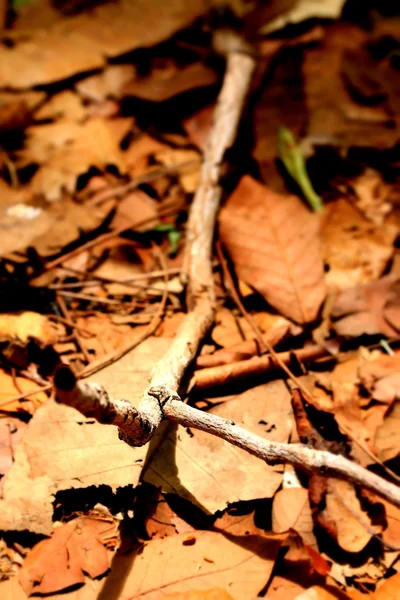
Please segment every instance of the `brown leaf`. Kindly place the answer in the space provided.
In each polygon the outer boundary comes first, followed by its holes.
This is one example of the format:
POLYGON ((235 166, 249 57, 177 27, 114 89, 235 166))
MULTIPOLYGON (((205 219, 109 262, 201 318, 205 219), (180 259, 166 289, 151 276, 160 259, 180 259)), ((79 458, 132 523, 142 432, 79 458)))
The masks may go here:
POLYGON ((300 487, 284 487, 275 494, 272 507, 272 530, 277 533, 287 531, 292 528, 300 535, 306 545, 312 546, 316 546, 316 540, 313 531, 314 527, 307 489, 300 487))
MULTIPOLYGON (((222 440, 203 432, 195 430, 189 432, 182 426, 171 426, 154 457, 150 461, 144 475, 144 480, 162 489, 166 493, 174 493, 186 498, 207 512, 213 513, 226 507, 227 503, 260 498, 272 497, 282 481, 282 466, 271 467, 258 459, 222 440)), ((290 406, 290 396, 282 380, 258 386, 209 409, 213 414, 234 420, 237 424, 261 436, 276 441, 287 442, 292 426, 292 418, 290 406)))
POLYGON ((70 90, 64 90, 53 96, 36 111, 35 116, 37 120, 57 119, 61 118, 70 121, 80 122, 85 118, 87 111, 78 95, 70 90))
POLYGON ((153 71, 149 76, 132 81, 125 86, 124 91, 124 95, 137 97, 147 101, 158 102, 162 102, 188 91, 203 88, 215 84, 218 78, 216 73, 201 62, 197 62, 178 70, 167 70, 153 71))
POLYGON ((45 28, 34 29, 12 47, 2 46, 0 50, 0 87, 27 88, 68 78, 78 73, 103 67, 108 58, 115 57, 140 47, 149 47, 164 41, 181 28, 187 26, 205 11, 207 4, 202 0, 196 0, 189 5, 182 0, 172 0, 167 4, 158 0, 135 0, 121 0, 118 4, 108 3, 98 6, 91 11, 60 20, 45 28))
POLYGON ((53 201, 59 199, 64 189, 71 193, 75 191, 77 178, 88 171, 91 166, 103 169, 109 165, 115 165, 121 173, 126 170, 123 154, 119 147, 119 142, 131 126, 131 120, 123 120, 124 131, 114 131, 114 121, 94 118, 81 125, 67 120, 63 120, 50 124, 33 126, 27 129, 27 141, 21 154, 23 161, 42 164, 41 168, 35 174, 31 181, 32 193, 42 195, 53 201))
POLYGON ((378 456, 381 461, 387 461, 397 456, 400 451, 399 437, 400 415, 400 402, 396 401, 391 408, 385 417, 383 424, 377 429, 375 437, 375 444, 378 452, 378 456))
POLYGON ((0 491, 1 493, 2 483, 4 480, 4 476, 12 467, 14 455, 17 445, 22 438, 24 430, 28 424, 23 421, 15 417, 8 417, 0 419, 0 477, 1 475, 0 484, 0 491))
POLYGON ((329 287, 334 290, 343 290, 354 285, 368 283, 378 278, 383 272, 389 259, 393 253, 393 243, 397 235, 397 227, 389 224, 381 225, 374 225, 348 202, 343 199, 327 205, 324 216, 321 233, 323 250, 325 260, 329 266, 329 270, 326 276, 326 280, 329 287))
MULTIPOLYGON (((339 22, 327 28, 323 44, 317 47, 309 48, 306 53, 303 65, 304 87, 309 118, 307 132, 308 136, 323 139, 330 138, 332 142, 344 147, 355 146, 381 148, 391 148, 397 141, 400 134, 385 106, 367 106, 354 100, 346 87, 342 71, 343 59, 346 52, 357 50, 364 44, 366 33, 360 28, 349 23, 339 22), (382 126, 391 122, 392 128, 382 126)), ((358 67, 363 68, 359 61, 358 67)))
POLYGON ((136 71, 133 65, 124 64, 122 65, 110 65, 104 69, 101 73, 88 77, 78 82, 75 86, 80 95, 84 98, 96 102, 102 102, 109 98, 120 98, 124 93, 124 87, 136 76, 136 71))
POLYGON ((25 346, 32 338, 44 346, 50 346, 56 343, 59 335, 59 328, 45 316, 34 312, 26 311, 18 313, 8 313, 0 314, 0 343, 12 341, 25 346))
POLYGON ((144 523, 148 536, 152 539, 161 539, 167 536, 193 532, 195 529, 176 514, 159 490, 156 490, 151 496, 145 499, 145 506, 146 514, 144 519, 144 523))
POLYGON ((367 361, 360 367, 359 372, 360 379, 364 388, 368 391, 375 400, 386 404, 390 404, 394 401, 400 398, 400 378, 399 374, 400 364, 400 353, 396 350, 393 355, 388 355, 380 353, 374 355, 374 359, 367 361))
POLYGON ((324 273, 318 233, 319 227, 318 217, 308 211, 296 196, 283 196, 276 194, 253 179, 249 176, 244 176, 220 214, 220 235, 234 262, 237 275, 255 288, 276 308, 286 316, 299 323, 305 323, 315 320, 325 295, 324 273))
POLYGON ((353 485, 347 482, 334 479, 328 479, 328 490, 326 498, 326 508, 323 512, 323 517, 327 520, 332 522, 336 530, 337 541, 340 547, 347 552, 360 552, 368 544, 373 534, 364 526, 363 522, 367 523, 369 529, 375 528, 372 524, 368 514, 363 511, 353 485))
POLYGON ((0 368, 0 404, 1 410, 11 412, 24 411, 29 413, 33 413, 35 408, 46 402, 48 399, 47 395, 43 392, 41 392, 41 387, 36 383, 26 378, 17 376, 14 378, 4 370, 0 368), (37 389, 37 393, 33 394, 22 403, 18 401, 15 401, 8 403, 7 400, 17 397, 22 393, 33 392, 37 389))
POLYGON ((106 519, 98 519, 87 517, 80 517, 56 528, 51 538, 40 542, 31 550, 25 560, 19 575, 20 583, 27 595, 36 594, 51 594, 85 582, 85 573, 94 579, 104 574, 110 566, 110 554, 104 546, 105 539, 116 534, 116 527, 112 518, 106 519))
POLYGON ((171 594, 168 594, 164 597, 168 600, 234 600, 233 598, 227 591, 220 588, 215 588, 198 592, 193 590, 184 592, 179 592, 171 594))
POLYGON ((377 225, 382 225, 386 217, 392 209, 393 202, 398 199, 399 195, 398 191, 394 189, 391 185, 384 181, 381 174, 373 169, 368 168, 365 172, 360 175, 351 182, 351 186, 354 191, 356 199, 356 205, 368 219, 377 225))
POLYGON ((256 596, 267 582, 274 566, 277 554, 286 535, 266 534, 261 529, 247 536, 244 531, 235 533, 210 531, 197 531, 190 534, 182 534, 148 542, 133 555, 117 555, 113 561, 113 566, 110 574, 105 582, 92 582, 96 593, 100 595, 102 589, 109 592, 118 588, 120 600, 127 600, 132 597, 157 599, 184 592, 206 592, 214 588, 228 590, 235 600, 247 600, 256 596))
POLYGON ((215 109, 215 105, 210 105, 184 120, 182 125, 190 140, 193 144, 197 146, 200 150, 204 151, 209 135, 210 130, 212 125, 212 121, 215 109))
POLYGON ((391 276, 387 276, 376 281, 346 289, 336 299, 331 311, 332 317, 338 319, 334 322, 333 327, 337 334, 346 337, 357 337, 364 334, 371 335, 383 334, 388 337, 397 337, 400 329, 399 292, 399 282, 391 276))
POLYGON ((372 600, 397 600, 398 596, 399 589, 400 583, 400 573, 396 573, 388 579, 384 580, 377 590, 372 596, 372 600))

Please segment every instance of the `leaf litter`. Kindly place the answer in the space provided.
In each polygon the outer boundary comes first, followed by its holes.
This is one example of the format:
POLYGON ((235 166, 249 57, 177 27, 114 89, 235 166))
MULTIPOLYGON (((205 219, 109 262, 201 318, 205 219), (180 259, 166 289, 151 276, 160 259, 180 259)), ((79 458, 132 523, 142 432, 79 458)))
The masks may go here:
MULTIPOLYGON (((16 7, 3 32, 0 50, 0 360, 0 528, 1 596, 22 599, 37 593, 57 598, 67 589, 78 600, 106 597, 246 598, 325 599, 395 598, 399 585, 399 509, 345 481, 305 475, 288 466, 270 466, 210 434, 170 424, 160 428, 149 447, 132 449, 118 439, 116 430, 81 416, 74 409, 55 404, 50 392, 55 365, 66 361, 81 376, 104 385, 113 396, 138 402, 154 363, 169 347, 185 317, 183 247, 188 209, 199 180, 202 153, 208 138, 223 65, 210 48, 209 31, 216 17, 223 26, 233 22, 216 1, 188 3, 175 2, 57 3, 16 7), (209 4, 218 9, 210 19, 209 4)), ((228 154, 224 185, 225 201, 219 217, 218 241, 223 245, 241 302, 236 302, 217 252, 213 263, 218 306, 215 324, 195 362, 186 400, 267 439, 294 444, 300 439, 290 402, 295 386, 302 385, 308 444, 345 455, 392 480, 400 477, 398 432, 400 389, 398 370, 398 189, 399 92, 396 82, 399 33, 396 19, 374 13, 369 30, 364 27, 368 9, 357 8, 353 22, 340 18, 343 2, 271 2, 267 7, 238 0, 227 3, 260 52, 260 68, 237 145, 228 154), (270 358, 268 346, 275 348, 293 375, 290 380, 271 359, 268 367, 251 367, 270 358), (303 197, 322 198, 324 208, 313 215, 303 197), (211 367, 217 385, 195 386, 211 367), (317 340, 323 347, 304 359, 317 340), (282 150, 282 131, 291 148, 282 150), (281 29, 288 21, 302 25, 281 29)))

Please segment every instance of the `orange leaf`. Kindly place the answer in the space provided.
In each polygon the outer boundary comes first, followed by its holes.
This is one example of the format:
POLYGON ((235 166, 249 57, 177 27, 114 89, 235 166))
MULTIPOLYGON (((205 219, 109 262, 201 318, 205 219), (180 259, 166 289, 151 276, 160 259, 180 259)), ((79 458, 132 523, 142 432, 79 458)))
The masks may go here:
POLYGON ((277 194, 248 176, 244 176, 221 212, 220 221, 220 235, 233 260, 238 277, 251 285, 265 297, 267 301, 283 314, 299 323, 305 323, 315 320, 325 295, 324 271, 319 238, 319 220, 294 196, 285 196, 277 194))

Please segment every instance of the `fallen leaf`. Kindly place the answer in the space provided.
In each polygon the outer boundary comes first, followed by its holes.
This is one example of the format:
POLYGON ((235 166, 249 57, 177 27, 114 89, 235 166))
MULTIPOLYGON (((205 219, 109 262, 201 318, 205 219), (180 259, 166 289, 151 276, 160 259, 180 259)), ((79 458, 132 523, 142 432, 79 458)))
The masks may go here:
POLYGON ((333 328, 338 335, 351 338, 360 336, 364 334, 371 335, 381 334, 390 337, 397 337, 400 329, 399 298, 399 285, 397 280, 390 275, 370 283, 349 288, 342 291, 334 303, 331 312, 332 318, 337 319, 333 324, 333 328))
POLYGON ((379 459, 384 462, 396 457, 400 451, 399 436, 398 436, 400 421, 400 402, 396 401, 389 410, 385 417, 382 425, 377 429, 375 437, 375 444, 379 459))
POLYGON ((217 312, 215 319, 215 324, 212 330, 212 337, 215 343, 222 347, 228 347, 239 343, 246 339, 254 337, 254 333, 246 319, 241 316, 236 316, 232 311, 225 308, 220 308, 217 312))
POLYGON ((302 538, 304 543, 312 547, 317 545, 313 530, 314 526, 311 511, 307 489, 300 487, 284 487, 276 493, 273 500, 272 511, 272 530, 277 533, 287 531, 293 528, 302 538))
MULTIPOLYGON (((174 493, 189 500, 207 512, 212 513, 225 508, 228 503, 251 499, 272 497, 281 483, 283 474, 281 466, 272 467, 217 437, 195 430, 188 432, 183 426, 171 426, 156 453, 147 466, 144 475, 144 480, 162 489, 164 493, 174 493)), ((282 381, 274 381, 248 390, 223 403, 211 408, 210 412, 219 416, 234 420, 235 423, 254 433, 271 440, 283 442, 288 440, 292 426, 292 417, 290 405, 290 395, 282 381)))
POLYGON ((327 482, 328 491, 326 497, 326 508, 322 512, 323 518, 332 524, 336 534, 337 543, 345 551, 354 553, 362 551, 371 539, 372 533, 363 525, 361 521, 366 522, 370 530, 373 528, 372 524, 367 514, 362 510, 353 485, 347 482, 330 478, 327 482))
POLYGON ((118 203, 112 222, 112 227, 118 229, 128 222, 132 222, 132 228, 135 228, 135 220, 139 223, 149 218, 150 223, 144 225, 137 229, 140 230, 150 229, 151 225, 151 219, 155 222, 158 217, 159 211, 157 203, 154 199, 140 190, 134 190, 134 191, 127 193, 118 203))
POLYGON ((24 438, 18 445, 15 452, 13 466, 4 478, 3 489, 3 498, 0 502, 0 529, 19 531, 25 530, 44 535, 50 535, 53 529, 54 494, 61 491, 103 485, 108 486, 115 492, 117 488, 136 485, 139 479, 142 465, 147 451, 145 447, 133 449, 119 440, 117 429, 99 424, 92 419, 86 419, 72 408, 49 402, 36 412, 25 431, 24 438))
POLYGON ((43 346, 50 346, 56 343, 59 335, 59 328, 45 316, 38 313, 26 311, 27 312, 0 314, 0 342, 15 342, 19 344, 26 345, 29 341, 33 339, 38 342, 43 346))
POLYGON ((284 13, 269 21, 260 29, 260 33, 266 34, 283 28, 286 26, 298 23, 307 19, 315 18, 326 19, 335 19, 339 17, 345 0, 299 0, 301 1, 287 3, 278 11, 284 13))
POLYGON ((366 106, 352 97, 346 85, 342 70, 345 52, 357 50, 365 44, 366 34, 360 27, 341 21, 325 28, 324 42, 320 45, 309 48, 305 54, 303 64, 304 90, 308 114, 307 135, 316 139, 330 138, 331 142, 345 148, 351 146, 381 148, 390 148, 397 143, 399 135, 398 128, 387 110, 381 106, 366 106))
POLYGON ((120 600, 127 600, 133 597, 158 599, 173 594, 191 591, 205 591, 217 587, 228 591, 235 600, 247 600, 257 595, 267 582, 273 568, 280 547, 285 535, 275 536, 260 529, 247 536, 244 531, 236 533, 225 531, 198 531, 190 534, 190 544, 186 543, 188 536, 184 534, 148 542, 143 549, 133 555, 117 556, 113 563, 113 568, 105 583, 94 583, 96 591, 102 589, 112 590, 118 585, 120 600))
POLYGON ((150 539, 161 539, 167 536, 173 536, 178 534, 194 532, 195 528, 181 518, 174 512, 169 504, 158 489, 151 496, 145 499, 145 507, 146 513, 144 523, 146 531, 150 539))
POLYGON ((220 588, 213 588, 213 589, 201 591, 195 591, 193 590, 185 592, 179 592, 171 594, 168 594, 164 597, 170 600, 234 600, 232 596, 226 591, 220 588))
POLYGON ((0 225, 1 241, 0 256, 4 256, 9 253, 20 250, 23 250, 30 246, 37 237, 47 234, 50 230, 54 220, 48 212, 38 205, 31 203, 26 203, 22 197, 20 202, 14 202, 18 197, 14 197, 11 203, 0 204, 0 225))
POLYGON ((0 131, 11 131, 25 128, 33 118, 34 109, 45 99, 46 95, 44 92, 34 91, 19 93, 2 91, 0 94, 0 131))
POLYGON ((188 163, 188 165, 178 173, 179 180, 185 192, 190 193, 194 193, 199 185, 200 177, 200 158, 198 152, 190 149, 171 149, 158 152, 155 155, 156 161, 169 168, 175 167, 179 165, 188 163))
MULTIPOLYGON (((293 600, 337 600, 338 596, 336 590, 331 592, 319 586, 312 586, 307 590, 295 596, 293 600)), ((339 597, 344 600, 350 596, 344 595, 339 597)))
POLYGON ((215 109, 215 105, 210 105, 200 110, 183 121, 182 125, 191 142, 201 150, 204 151, 212 124, 213 117, 215 109))
MULTIPOLYGON (((126 170, 123 154, 119 147, 119 143, 125 133, 115 135, 113 128, 113 121, 93 118, 82 124, 75 123, 67 120, 63 120, 50 124, 33 126, 26 130, 27 138, 24 149, 21 153, 21 161, 43 164, 30 181, 33 194, 43 195, 48 199, 52 201, 59 199, 63 190, 73 193, 75 190, 77 178, 88 171, 91 166, 104 169, 109 165, 115 165, 121 173, 126 170)), ((124 121, 124 126, 128 131, 131 126, 130 119, 124 121)))
POLYGON ((253 179, 249 176, 244 176, 220 214, 220 235, 232 258, 238 276, 251 285, 265 297, 267 301, 287 317, 299 323, 305 323, 315 320, 325 295, 324 273, 318 233, 319 221, 316 215, 310 213, 295 196, 283 196, 276 194, 253 179))
POLYGON ((372 600, 397 600, 398 596, 399 589, 400 583, 400 573, 396 573, 387 579, 383 580, 382 584, 378 587, 377 591, 372 595, 372 600))
POLYGON ((201 62, 197 62, 180 69, 168 71, 168 70, 153 71, 146 77, 134 80, 127 84, 123 91, 125 96, 132 96, 140 98, 144 100, 155 102, 162 102, 186 92, 210 86, 216 83, 218 79, 217 74, 201 62))
POLYGON ((393 253, 393 244, 398 232, 396 226, 388 224, 382 225, 374 225, 348 202, 342 199, 327 205, 323 220, 321 234, 324 258, 329 267, 326 277, 327 284, 332 290, 340 291, 358 284, 366 284, 380 277, 393 253))
POLYGON ((180 29, 189 25, 206 10, 207 4, 202 0, 196 0, 189 5, 181 0, 173 0, 167 4, 158 0, 138 0, 133 3, 129 0, 122 0, 116 5, 108 3, 96 7, 90 12, 84 12, 78 15, 64 18, 47 27, 39 28, 25 33, 25 39, 20 40, 10 48, 5 45, 0 48, 0 86, 14 89, 27 88, 50 83, 70 77, 78 73, 104 67, 107 58, 113 58, 138 48, 150 47, 164 41, 180 29), (153 15, 157 15, 156 23, 153 15))
POLYGON ((400 366, 400 353, 396 350, 393 355, 388 355, 380 353, 371 360, 367 361, 360 367, 359 372, 360 380, 363 386, 371 395, 373 399, 389 405, 396 400, 400 398, 400 378, 399 374, 400 366))
POLYGON ((104 544, 109 535, 116 535, 116 526, 112 517, 99 519, 84 516, 73 520, 68 523, 56 527, 51 538, 40 542, 29 552, 19 573, 19 581, 26 594, 51 594, 85 582, 85 573, 93 579, 100 577, 109 569, 111 557, 104 544))
POLYGON ((2 482, 4 481, 4 477, 11 468, 14 460, 14 455, 17 445, 22 438, 24 430, 27 425, 27 423, 15 417, 4 417, 0 419, 0 493, 1 495, 2 482))
POLYGON ((33 413, 38 406, 48 401, 47 395, 41 391, 41 387, 35 382, 25 378, 17 376, 14 378, 4 370, 0 368, 0 407, 2 411, 15 412, 19 411, 33 413), (23 394, 29 392, 34 392, 36 389, 38 394, 34 393, 24 401, 15 400, 12 402, 6 402, 11 399, 18 397, 23 394))
POLYGON ((49 120, 64 119, 75 122, 80 122, 85 118, 87 111, 78 95, 70 90, 64 90, 53 96, 36 111, 35 116, 36 120, 49 120))
POLYGON ((100 73, 86 78, 78 82, 75 86, 78 92, 83 98, 96 102, 102 102, 109 98, 119 98, 124 95, 124 87, 136 77, 136 70, 133 65, 125 64, 120 65, 109 65, 100 73))
POLYGON ((399 196, 392 189, 390 185, 384 181, 381 174, 373 169, 368 168, 351 182, 351 187, 354 191, 357 207, 368 219, 377 225, 382 225, 386 217, 392 209, 393 203, 399 196))

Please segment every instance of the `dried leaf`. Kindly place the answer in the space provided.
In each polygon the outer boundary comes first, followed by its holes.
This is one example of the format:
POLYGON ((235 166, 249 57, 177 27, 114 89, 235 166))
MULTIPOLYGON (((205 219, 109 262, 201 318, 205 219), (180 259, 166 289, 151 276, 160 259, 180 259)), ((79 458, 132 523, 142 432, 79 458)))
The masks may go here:
POLYGON ((96 102, 102 102, 109 98, 120 98, 124 93, 124 88, 130 81, 134 79, 136 75, 136 71, 133 65, 124 64, 120 65, 110 65, 104 69, 101 73, 88 77, 78 82, 75 86, 80 95, 84 98, 96 102))
POLYGON ((375 439, 375 445, 377 449, 378 455, 381 461, 387 461, 397 456, 400 451, 399 437, 400 415, 400 402, 395 402, 386 416, 382 425, 377 429, 375 439))
POLYGON ((40 542, 29 552, 19 573, 19 581, 26 594, 51 594, 85 582, 85 573, 94 579, 104 574, 109 569, 111 557, 104 545, 106 538, 116 534, 116 528, 113 518, 105 519, 97 519, 89 517, 79 517, 66 524, 56 527, 51 538, 40 542))
POLYGON ((0 343, 13 341, 19 344, 26 345, 32 338, 44 346, 50 346, 56 343, 58 338, 59 332, 56 325, 43 315, 33 312, 25 311, 27 312, 0 314, 0 343))
MULTIPOLYGON (((50 124, 34 126, 27 129, 27 141, 21 155, 24 161, 43 164, 32 179, 31 184, 33 194, 40 194, 53 201, 59 199, 64 189, 71 193, 75 191, 77 178, 88 171, 91 166, 104 169, 109 165, 115 165, 122 173, 126 169, 123 155, 118 144, 127 131, 115 131, 113 120, 97 119, 89 119, 84 125, 65 120, 50 124)), ((131 126, 130 119, 123 121, 123 125, 128 131, 131 126)))
POLYGON ((118 585, 120 600, 127 600, 132 597, 158 599, 164 598, 171 594, 206 591, 216 587, 226 590, 237 600, 247 600, 257 595, 267 582, 273 568, 280 547, 285 536, 268 534, 259 529, 246 536, 245 529, 241 528, 237 531, 199 531, 150 541, 134 555, 118 556, 114 559, 112 570, 105 584, 94 583, 97 594, 106 584, 109 591, 118 585))
POLYGON ((312 547, 316 545, 316 540, 312 530, 314 526, 309 501, 307 488, 299 487, 284 487, 275 494, 272 507, 272 530, 277 533, 287 531, 293 528, 302 538, 304 543, 312 547))
POLYGON ((340 15, 344 0, 298 0, 300 1, 286 3, 281 9, 281 2, 277 3, 279 10, 279 16, 267 22, 260 31, 262 33, 269 33, 280 29, 288 25, 299 23, 304 20, 313 18, 332 19, 337 19, 340 15))
POLYGON ((171 149, 158 152, 155 155, 156 160, 166 167, 174 167, 182 164, 191 163, 179 172, 179 180, 185 192, 190 193, 194 193, 199 184, 200 178, 200 158, 198 152, 188 149, 171 149))
MULTIPOLYGON (((114 491, 120 487, 136 485, 139 479, 142 465, 146 454, 146 448, 134 449, 120 442, 116 428, 103 426, 91 419, 86 419, 72 408, 49 402, 41 409, 37 411, 26 429, 23 441, 17 446, 12 467, 4 479, 3 490, 3 498, 0 502, 0 529, 19 531, 25 530, 49 536, 53 529, 53 502, 55 493, 62 490, 104 485, 108 486, 114 491)), ((143 376, 140 384, 144 386, 143 376)))
POLYGON ((338 319, 334 322, 333 327, 337 334, 344 337, 357 337, 364 334, 371 335, 381 334, 390 337, 397 337, 400 329, 399 292, 399 282, 391 276, 387 276, 376 281, 346 289, 337 297, 331 311, 332 317, 338 319))
POLYGON ((184 120, 182 125, 191 142, 201 150, 204 151, 209 135, 210 130, 212 125, 212 121, 215 109, 215 105, 210 105, 184 120))
POLYGON ((331 522, 335 530, 339 546, 348 552, 360 552, 368 543, 372 536, 371 532, 363 525, 361 521, 367 523, 369 529, 372 529, 372 524, 367 514, 362 510, 354 488, 349 482, 333 479, 329 479, 327 483, 328 487, 328 492, 326 498, 326 508, 323 512, 323 517, 326 521, 331 522))
POLYGON ((368 391, 375 400, 389 405, 396 400, 400 398, 400 378, 399 374, 400 366, 400 354, 397 350, 393 355, 387 355, 379 352, 372 360, 367 361, 360 367, 359 372, 360 379, 364 388, 368 391))
MULTIPOLYGON (((186 498, 206 511, 212 513, 225 508, 228 503, 259 498, 273 497, 282 480, 282 466, 271 467, 245 452, 218 438, 197 430, 189 432, 183 427, 171 426, 168 433, 162 441, 155 455, 147 466, 144 476, 144 480, 162 489, 166 493, 174 493, 186 498)), ((290 396, 283 382, 277 381, 256 387, 210 409, 212 413, 229 419, 258 435, 280 442, 287 441, 292 427, 292 416, 290 406, 290 396)))
MULTIPOLYGON (((11 468, 13 464, 14 456, 17 445, 22 438, 25 429, 28 424, 23 421, 15 417, 7 417, 0 420, 0 492, 1 494, 2 482, 4 481, 4 477, 11 468)), ((0 376, 0 381, 2 378, 2 373, 0 376)))
POLYGON ((62 118, 69 121, 80 122, 84 119, 87 114, 87 110, 82 103, 78 95, 70 90, 65 90, 51 97, 35 114, 36 119, 41 120, 53 120, 62 118))
POLYGON ((393 252, 393 244, 398 232, 396 226, 389 224, 381 225, 372 225, 370 221, 364 217, 347 200, 340 200, 326 206, 321 233, 324 257, 329 267, 326 279, 328 286, 334 290, 343 290, 354 285, 368 283, 378 278, 383 272, 393 252))
POLYGON ((60 20, 45 28, 34 29, 30 32, 25 32, 25 38, 19 41, 12 47, 2 46, 0 50, 0 87, 25 88, 51 83, 70 77, 78 73, 103 67, 107 59, 121 55, 136 48, 153 46, 168 38, 180 29, 187 26, 205 11, 207 4, 202 0, 196 0, 189 5, 181 0, 172 0, 167 5, 159 0, 121 0, 118 4, 108 3, 98 6, 91 11, 60 20), (153 15, 157 15, 156 22, 153 15))
POLYGON ((372 596, 372 600, 396 600, 398 597, 399 588, 400 584, 400 573, 397 573, 388 579, 384 580, 377 590, 372 596))
POLYGON ((356 199, 356 204, 359 210, 371 221, 377 225, 382 225, 386 217, 391 210, 393 201, 397 199, 398 195, 389 184, 384 181, 380 173, 372 169, 366 169, 366 171, 352 181, 351 186, 354 191, 356 199))
POLYGON ((309 48, 305 54, 303 63, 304 91, 306 96, 308 120, 307 135, 315 139, 330 139, 332 143, 345 147, 353 146, 379 148, 390 148, 397 143, 399 135, 398 127, 386 107, 378 106, 366 106, 354 100, 347 89, 342 71, 343 59, 346 52, 357 50, 365 43, 366 34, 360 27, 341 21, 325 29, 325 35, 323 44, 309 48))
POLYGON ((48 401, 47 395, 43 392, 41 392, 41 387, 36 383, 23 377, 13 377, 3 369, 0 369, 0 406, 1 410, 11 412, 23 411, 31 413, 34 412, 35 408, 48 401), (9 403, 7 401, 27 392, 33 392, 37 389, 37 393, 33 394, 22 403, 17 400, 9 403))
POLYGON ((210 86, 216 83, 218 78, 215 72, 201 62, 197 62, 182 69, 168 71, 164 69, 159 71, 153 71, 149 76, 132 81, 124 87, 124 95, 137 97, 147 101, 158 102, 162 102, 174 97, 185 92, 210 86))
POLYGON ((220 235, 233 260, 238 276, 254 287, 276 308, 286 316, 299 323, 311 322, 316 318, 325 294, 324 274, 318 234, 319 224, 318 217, 310 213, 296 197, 276 194, 253 179, 249 176, 244 176, 220 214, 220 235))

